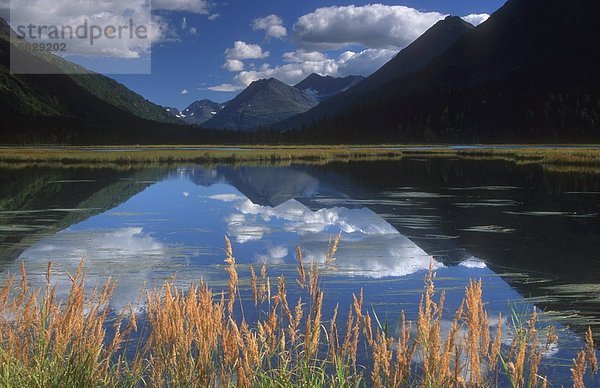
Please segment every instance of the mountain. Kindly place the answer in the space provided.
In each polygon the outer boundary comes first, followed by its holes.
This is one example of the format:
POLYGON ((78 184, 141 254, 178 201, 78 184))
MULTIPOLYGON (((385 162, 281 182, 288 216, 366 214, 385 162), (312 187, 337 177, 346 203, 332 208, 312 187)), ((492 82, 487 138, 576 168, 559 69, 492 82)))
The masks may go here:
MULTIPOLYGON (((113 79, 88 70, 83 67, 65 60, 58 56, 42 52, 26 52, 13 46, 13 52, 31 68, 36 67, 40 70, 49 70, 44 78, 52 78, 57 75, 52 73, 62 73, 69 76, 79 86, 102 100, 118 108, 142 118, 167 123, 175 123, 180 122, 165 112, 161 106, 152 103, 113 79)), ((6 40, 10 39, 14 42, 21 41, 7 23, 0 18, 0 39, 6 40)), ((9 53, 4 51, 2 58, 7 61, 9 53)), ((8 68, 9 62, 3 62, 2 66, 8 68)), ((3 51, 9 47, 2 45, 3 51)))
POLYGON ((231 129, 244 131, 263 127, 303 112, 319 104, 316 100, 301 91, 274 78, 257 80, 252 83, 212 118, 204 123, 203 127, 210 128, 231 129))
POLYGON ((280 129, 288 129, 292 127, 309 124, 315 120, 333 116, 360 101, 362 96, 372 90, 398 77, 409 73, 425 66, 433 59, 445 51, 467 32, 471 31, 474 27, 460 18, 450 16, 438 22, 412 43, 401 51, 386 64, 370 76, 338 94, 307 112, 277 125, 280 129))
POLYGON ((320 102, 330 98, 339 93, 349 89, 364 79, 362 76, 349 76, 341 78, 337 78, 330 76, 323 76, 313 73, 302 81, 294 86, 296 88, 311 96, 320 102))
POLYGON ((460 142, 495 141, 530 142, 595 142, 600 140, 600 74, 597 69, 600 52, 600 30, 597 26, 597 16, 600 11, 600 2, 579 0, 570 2, 555 0, 510 0, 485 22, 460 38, 447 50, 422 68, 394 79, 367 92, 351 107, 340 110, 335 118, 314 123, 307 136, 322 136, 325 132, 333 140, 342 135, 355 141, 427 141, 460 142))
POLYGON ((203 123, 214 117, 218 112, 224 108, 225 104, 214 102, 207 99, 202 99, 204 100, 195 101, 182 111, 180 112, 178 117, 182 119, 189 124, 196 124, 198 125, 203 123))
POLYGON ((172 116, 161 107, 148 101, 139 95, 112 79, 90 71, 52 54, 26 51, 14 45, 18 40, 4 20, 0 24, 0 123, 3 129, 0 133, 0 142, 7 143, 52 142, 79 142, 110 143, 148 141, 155 136, 165 136, 161 132, 173 129, 181 121, 172 116), (14 53, 23 66, 31 66, 48 74, 10 74, 11 45, 14 53), (73 70, 84 74, 70 74, 73 70))
POLYGON ((170 114, 177 118, 182 118, 181 113, 182 112, 178 109, 173 107, 165 107, 164 109, 170 114))

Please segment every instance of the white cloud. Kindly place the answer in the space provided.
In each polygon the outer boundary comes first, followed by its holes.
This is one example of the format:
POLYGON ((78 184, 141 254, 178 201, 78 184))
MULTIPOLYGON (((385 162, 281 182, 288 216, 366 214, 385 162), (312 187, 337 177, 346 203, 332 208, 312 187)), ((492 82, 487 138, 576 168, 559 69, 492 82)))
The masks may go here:
MULTIPOLYGON (((246 199, 240 201, 236 206, 242 216, 254 215, 265 221, 276 219, 285 221, 283 228, 288 231, 299 232, 319 233, 332 226, 347 233, 352 233, 356 232, 368 235, 393 234, 398 232, 392 226, 367 208, 359 209, 335 208, 312 211, 296 200, 289 200, 276 207, 268 207, 255 204, 246 199)), ((250 221, 246 216, 244 222, 250 221)))
POLYGON ((442 19, 447 15, 435 12, 422 12, 415 9, 403 6, 392 6, 380 4, 370 4, 362 6, 335 6, 316 9, 314 12, 301 16, 295 24, 293 30, 294 39, 304 48, 327 49, 337 49, 354 45, 361 45, 368 48, 377 48, 400 49, 405 47, 413 41, 438 21, 442 19))
POLYGON ((298 63, 326 61, 326 56, 322 53, 318 51, 309 51, 302 49, 300 49, 293 52, 288 52, 284 53, 282 57, 285 62, 298 63))
MULTIPOLYGON (((223 68, 233 72, 238 72, 230 82, 210 87, 209 90, 230 92, 243 89, 256 80, 274 77, 291 85, 299 82, 312 73, 341 77, 352 75, 368 76, 392 59, 400 49, 404 48, 446 15, 435 12, 423 12, 404 6, 390 6, 379 4, 372 4, 363 6, 336 6, 317 9, 313 12, 300 17, 294 26, 294 39, 300 46, 298 50, 286 52, 282 55, 283 65, 271 67, 266 64, 257 69, 250 64, 249 68, 244 69, 240 63, 224 63, 223 68), (363 46, 363 49, 346 51, 335 57, 329 57, 324 51, 343 48, 349 46, 363 46)), ((266 57, 259 46, 236 41, 236 46, 226 51, 227 59, 257 59, 266 57)), ((253 29, 266 29, 270 25, 277 25, 282 21, 275 14, 267 17, 254 20, 253 29)), ((487 14, 475 14, 464 17, 476 24, 487 18, 487 14)))
POLYGON ((148 286, 159 285, 164 281, 163 277, 154 277, 154 270, 167 261, 175 265, 178 259, 173 260, 176 255, 169 255, 169 248, 144 231, 142 227, 126 227, 114 229, 95 229, 78 231, 67 229, 39 241, 23 252, 18 263, 24 260, 31 275, 30 281, 33 287, 37 288, 45 284, 43 273, 48 261, 52 261, 55 270, 53 280, 56 285, 59 298, 69 291, 71 283, 66 273, 74 273, 81 260, 85 258, 86 273, 96 275, 85 281, 87 287, 97 286, 98 279, 110 277, 118 283, 110 303, 113 308, 119 309, 130 303, 134 303, 146 284, 156 279, 157 283, 148 286))
POLYGON ((224 65, 223 64, 223 68, 231 72, 239 72, 244 70, 244 63, 241 61, 237 59, 227 59, 224 65))
POLYGON ((241 41, 236 41, 233 47, 226 49, 225 53, 226 59, 242 60, 251 59, 260 59, 268 57, 270 54, 268 51, 264 53, 260 46, 256 44, 249 44, 245 42, 241 41))
POLYGON ((233 202, 236 211, 227 218, 229 235, 239 243, 254 242, 263 240, 267 247, 266 253, 255 254, 255 259, 260 262, 267 262, 271 264, 280 264, 291 261, 287 247, 279 244, 268 247, 273 242, 267 237, 272 234, 287 233, 297 238, 297 244, 303 248, 306 263, 315 260, 323 263, 328 245, 328 236, 339 231, 343 231, 342 242, 338 250, 334 264, 337 273, 352 276, 364 276, 376 278, 391 276, 403 276, 427 269, 431 260, 434 268, 441 268, 442 264, 432 259, 418 246, 375 213, 366 208, 352 209, 337 207, 313 211, 296 200, 289 200, 276 207, 261 206, 243 198, 233 202))
POLYGON ((396 55, 397 51, 388 49, 367 49, 359 52, 347 51, 338 57, 339 75, 341 76, 354 75, 360 75, 367 76, 373 73, 390 60, 396 55))
POLYGON ((259 30, 265 30, 265 38, 270 38, 281 39, 287 36, 287 29, 283 26, 283 22, 282 18, 276 15, 272 14, 262 18, 255 19, 252 24, 252 29, 256 31, 259 30))
POLYGON ((205 89, 212 91, 219 92, 234 92, 242 89, 244 88, 238 85, 228 84, 220 84, 222 85, 211 86, 205 89))
POLYGON ((152 8, 155 10, 178 11, 185 11, 198 14, 207 14, 209 7, 209 2, 204 0, 152 0, 152 8))
POLYGON ((276 264, 280 264, 284 263, 284 259, 288 256, 288 248, 284 246, 279 245, 267 249, 267 254, 256 254, 255 257, 257 262, 262 263, 276 264))
POLYGON ((192 35, 197 35, 197 28, 195 27, 190 27, 189 29, 189 33, 192 35))
MULTIPOLYGON (((317 9, 313 12, 300 17, 294 26, 294 39, 301 47, 295 51, 286 52, 282 55, 283 65, 257 69, 241 70, 230 82, 208 88, 215 91, 230 91, 241 90, 256 80, 273 77, 289 84, 298 83, 312 73, 337 77, 352 75, 368 76, 392 59, 399 49, 404 48, 439 20, 443 19, 446 15, 435 12, 426 13, 404 6, 388 6, 380 4, 361 6, 336 6, 317 9), (322 51, 327 50, 338 49, 349 46, 364 46, 362 50, 350 50, 331 58, 322 51)), ((281 20, 275 14, 255 21, 252 27, 256 29, 279 24, 281 20)), ((227 50, 228 59, 243 59, 234 57, 234 51, 245 51, 241 41, 238 50, 231 49, 227 50)), ((223 67, 232 71, 242 67, 226 63, 223 67)), ((255 48, 255 58, 263 51, 255 48)))
POLYGON ((269 228, 267 226, 257 225, 252 225, 247 223, 246 218, 243 214, 232 214, 227 219, 228 228, 227 231, 229 235, 234 236, 237 242, 241 244, 261 240, 265 233, 269 232, 269 228))
POLYGON ((186 30, 188 27, 187 18, 184 16, 182 19, 180 26, 181 26, 181 29, 186 30))
POLYGON ((483 13, 481 14, 472 14, 462 17, 462 19, 470 23, 475 26, 476 26, 486 21, 490 16, 489 14, 483 13))
POLYGON ((209 21, 214 21, 221 16, 220 15, 219 13, 215 13, 208 16, 208 18, 209 21))
POLYGON ((185 95, 189 94, 189 91, 186 89, 182 89, 180 93, 181 95, 185 95))
MULTIPOLYGON (((267 57, 271 54, 268 51, 264 52, 260 46, 256 44, 251 44, 241 41, 236 41, 233 47, 225 50, 225 54, 226 62, 221 66, 225 69, 232 72, 243 72, 244 66, 243 60, 254 59, 262 59, 267 57)), ((243 89, 244 86, 238 82, 231 84, 225 84, 209 87, 208 90, 216 91, 229 92, 243 89)))
POLYGON ((291 85, 298 83, 312 73, 337 77, 352 75, 360 75, 367 76, 371 74, 387 62, 396 54, 396 50, 380 49, 367 49, 359 52, 347 51, 335 58, 329 58, 321 52, 299 50, 283 54, 283 60, 290 63, 274 67, 263 66, 260 70, 248 70, 239 72, 230 83, 211 87, 209 90, 230 92, 243 89, 256 80, 273 77, 291 85))
POLYGON ((468 268, 473 268, 480 269, 487 268, 487 266, 484 262, 479 259, 474 257, 471 257, 459 263, 459 265, 468 268))
POLYGON ((243 199, 245 198, 240 195, 234 194, 218 194, 208 197, 211 199, 220 201, 225 202, 231 202, 238 201, 243 199))

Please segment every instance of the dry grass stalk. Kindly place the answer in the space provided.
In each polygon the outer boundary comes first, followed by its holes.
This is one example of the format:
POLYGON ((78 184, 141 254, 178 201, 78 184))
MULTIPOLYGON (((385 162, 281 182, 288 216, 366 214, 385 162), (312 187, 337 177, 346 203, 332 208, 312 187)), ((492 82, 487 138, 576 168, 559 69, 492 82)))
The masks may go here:
POLYGON ((225 235, 225 244, 226 246, 225 251, 226 257, 224 261, 227 265, 226 270, 229 275, 229 284, 228 282, 229 289, 228 310, 230 317, 233 313, 233 310, 235 302, 237 286, 238 282, 238 274, 236 268, 236 264, 235 259, 233 255, 233 250, 229 238, 225 235))
POLYGON ((577 353, 577 358, 573 360, 573 366, 571 370, 572 376, 572 380, 574 388, 585 388, 584 378, 585 372, 587 368, 586 359, 586 355, 584 350, 577 353))
POLYGON ((303 253, 300 247, 298 245, 297 250, 297 259, 298 263, 297 270, 299 276, 297 280, 298 285, 303 289, 306 287, 306 274, 305 267, 303 263, 303 253))
POLYGON ((466 351, 467 357, 467 365, 470 383, 476 385, 481 385, 483 377, 481 368, 482 364, 483 356, 488 354, 489 342, 490 335, 489 332, 489 321, 482 302, 482 280, 476 281, 471 280, 467 286, 465 302, 466 306, 467 340, 467 347, 466 351))
MULTIPOLYGON (((354 298, 347 315, 343 344, 337 326, 338 306, 334 311, 328 330, 323 328, 323 292, 319 286, 319 266, 314 262, 305 270, 299 249, 298 284, 308 288, 309 304, 299 299, 293 310, 288 306, 287 289, 284 277, 277 278, 277 294, 271 299, 270 281, 265 264, 261 269, 259 278, 251 267, 250 289, 256 306, 269 301, 267 313, 251 326, 243 318, 237 320, 233 310, 236 296, 240 296, 238 275, 230 241, 225 239, 229 296, 216 297, 203 281, 182 291, 169 281, 162 288, 146 292, 145 311, 148 335, 132 359, 125 359, 124 351, 138 329, 136 310, 132 305, 113 315, 108 305, 115 285, 109 280, 100 288, 85 292, 82 262, 71 280, 70 292, 64 302, 57 299, 55 288, 51 285, 52 267, 48 266, 45 290, 32 290, 28 286, 26 269, 22 265, 17 294, 13 293, 14 278, 10 277, 0 291, 0 386, 234 386, 243 387, 277 385, 337 386, 360 385, 364 367, 358 364, 363 343, 370 361, 370 383, 377 387, 426 386, 471 386, 494 385, 493 375, 499 359, 506 360, 507 371, 513 386, 546 386, 547 380, 536 374, 543 355, 535 310, 525 325, 516 329, 510 351, 502 357, 502 319, 500 315, 493 340, 489 321, 482 299, 482 281, 471 281, 466 289, 464 302, 455 313, 447 334, 442 335, 443 292, 436 301, 433 271, 429 272, 419 307, 415 338, 403 312, 396 336, 374 325, 369 314, 363 311, 364 297, 362 292, 354 298), (420 358, 421 373, 413 374, 417 353, 420 358), (105 329, 112 325, 115 333, 108 340, 105 329)), ((574 361, 572 376, 575 387, 582 387, 587 367, 594 373, 598 366, 591 330, 586 334, 587 344, 574 361)), ((549 328, 546 338, 546 348, 556 340, 556 333, 549 328)), ((328 254, 332 258, 338 244, 334 242, 328 254)))
POLYGON ((335 238, 332 243, 331 239, 329 245, 329 246, 325 256, 324 265, 327 267, 333 267, 333 265, 336 259, 335 258, 335 254, 337 251, 340 242, 341 236, 341 231, 335 238))
POLYGON ((433 279, 435 276, 430 266, 430 270, 425 280, 425 289, 419 305, 417 324, 417 340, 419 344, 419 348, 422 361, 422 386, 434 384, 440 377, 437 373, 440 357, 440 350, 442 350, 440 329, 444 300, 444 294, 442 293, 438 302, 434 302, 433 297, 435 293, 433 279))
POLYGON ((584 349, 578 352, 577 358, 573 360, 573 366, 571 370, 573 384, 575 388, 585 388, 584 380, 585 372, 589 368, 591 377, 598 372, 598 363, 596 349, 591 328, 589 326, 586 335, 586 345, 584 349))
POLYGON ((259 292, 257 284, 257 277, 253 266, 250 266, 251 278, 251 288, 253 296, 254 302, 255 307, 257 307, 259 303, 259 292))
POLYGON ((598 362, 596 350, 596 346, 594 342, 593 335, 591 328, 592 327, 588 327, 586 334, 586 346, 585 350, 586 354, 586 359, 588 363, 590 368, 590 372, 593 374, 597 373, 598 369, 598 362))

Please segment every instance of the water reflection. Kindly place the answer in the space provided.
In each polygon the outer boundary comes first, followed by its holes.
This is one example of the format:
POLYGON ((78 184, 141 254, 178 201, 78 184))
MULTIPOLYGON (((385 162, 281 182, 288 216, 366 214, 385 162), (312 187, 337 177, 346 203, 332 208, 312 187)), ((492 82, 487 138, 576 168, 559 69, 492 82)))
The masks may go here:
POLYGON ((136 299, 143 285, 156 286, 175 274, 182 285, 203 278, 218 288, 225 276, 222 269, 223 234, 231 235, 241 272, 247 271, 248 265, 268 262, 274 273, 294 279, 295 247, 301 245, 308 259, 323 260, 330 238, 342 231, 342 241, 334 267, 324 273, 324 281, 333 303, 349 304, 352 293, 363 287, 373 305, 391 315, 403 309, 413 312, 431 256, 438 271, 440 287, 449 289, 448 308, 456 307, 467 279, 484 277, 490 310, 508 312, 508 301, 533 302, 543 309, 555 310, 564 322, 583 328, 598 322, 597 275, 599 270, 600 226, 600 177, 594 174, 549 172, 538 166, 517 166, 508 162, 407 159, 397 162, 379 162, 281 167, 217 167, 119 171, 74 169, 55 170, 27 169, 23 171, 0 170, 0 252, 5 267, 16 273, 15 258, 23 258, 41 284, 46 261, 51 258, 59 268, 59 277, 75 269, 80 257, 85 255, 90 275, 96 279, 110 275, 119 278, 118 306, 136 299))
MULTIPOLYGON (((328 247, 328 237, 340 231, 343 235, 343 243, 339 250, 335 266, 339 274, 379 278, 387 276, 403 276, 428 268, 430 262, 435 269, 442 265, 432 258, 413 242, 368 208, 350 209, 342 207, 326 208, 313 211, 296 200, 289 200, 275 207, 256 205, 248 199, 240 196, 214 196, 210 198, 231 202, 236 210, 227 217, 228 232, 240 244, 263 239, 265 235, 283 240, 282 234, 289 234, 295 237, 295 245, 301 246, 308 261, 323 261, 328 247)), ((258 260, 273 263, 294 262, 294 258, 288 255, 288 249, 283 245, 267 248, 267 253, 254 255, 258 260)))
MULTIPOLYGON (((261 205, 253 202, 235 187, 225 183, 215 175, 213 184, 195 185, 186 174, 174 174, 171 178, 152 185, 115 208, 75 224, 64 230, 40 240, 24 251, 20 257, 37 277, 32 278, 36 286, 41 286, 44 280, 41 273, 47 261, 52 261, 58 270, 59 291, 67 292, 69 285, 66 273, 73 272, 81 259, 86 258, 86 268, 94 281, 103 275, 120 279, 114 302, 116 308, 136 301, 142 288, 157 286, 175 272, 180 283, 186 283, 202 278, 220 280, 224 274, 220 273, 218 267, 222 262, 222 235, 227 234, 237 243, 235 248, 239 264, 267 263, 271 266, 287 265, 291 269, 296 265, 295 246, 301 246, 307 261, 324 261, 330 237, 342 232, 342 242, 332 269, 332 275, 339 277, 367 277, 373 279, 404 276, 428 269, 430 264, 435 268, 441 268, 441 264, 369 208, 355 208, 335 207, 312 210, 297 200, 290 199, 276 206, 261 205)), ((12 267, 13 272, 18 269, 16 262, 12 267)))

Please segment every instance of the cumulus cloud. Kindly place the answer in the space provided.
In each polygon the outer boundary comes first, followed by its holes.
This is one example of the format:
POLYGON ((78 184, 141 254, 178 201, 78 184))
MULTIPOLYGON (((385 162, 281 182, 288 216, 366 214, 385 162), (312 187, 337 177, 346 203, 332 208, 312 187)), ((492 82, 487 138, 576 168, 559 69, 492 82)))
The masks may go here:
POLYGON ((486 13, 481 13, 483 14, 472 14, 462 17, 462 19, 472 24, 472 25, 476 26, 486 21, 490 16, 490 15, 486 13))
POLYGON ((268 51, 264 53, 260 46, 256 44, 249 44, 245 42, 241 41, 236 41, 233 47, 225 50, 225 55, 226 59, 240 60, 253 59, 260 59, 268 57, 270 54, 268 51))
POLYGON ((287 29, 283 26, 283 22, 282 18, 276 15, 272 14, 265 17, 255 19, 252 24, 252 29, 256 31, 259 30, 265 30, 265 38, 270 38, 281 39, 287 36, 287 29))
POLYGON ((288 255, 288 248, 282 245, 278 245, 273 247, 268 248, 266 254, 256 254, 255 257, 256 261, 260 263, 281 264, 285 262, 284 260, 288 255))
MULTIPOLYGON (((231 60, 258 59, 266 57, 259 45, 249 45, 241 41, 226 52, 227 61, 222 67, 228 70, 237 73, 230 82, 208 88, 209 90, 230 92, 241 90, 256 80, 274 77, 291 85, 299 82, 312 73, 337 77, 352 75, 368 76, 392 59, 397 52, 411 43, 434 24, 448 15, 435 12, 423 12, 404 6, 391 6, 379 4, 372 4, 363 6, 336 6, 321 8, 300 17, 293 27, 294 40, 300 47, 294 51, 285 52, 282 56, 283 65, 272 67, 264 63, 260 68, 244 67, 242 63, 228 61, 231 60), (325 52, 329 50, 338 50, 346 47, 354 48, 332 57, 325 52), (247 56, 240 53, 252 53, 247 56), (362 49, 355 48, 362 45, 362 49)), ((263 29, 268 32, 269 26, 281 25, 281 19, 275 14, 253 21, 253 29, 263 29)), ((488 14, 472 14, 462 18, 476 25, 489 18, 488 14)))
POLYGON ((304 48, 321 49, 338 49, 354 45, 361 45, 368 48, 376 48, 399 49, 404 48, 437 22, 447 16, 437 12, 422 12, 406 6, 392 6, 380 4, 371 4, 362 6, 336 6, 320 8, 311 13, 301 16, 294 25, 293 30, 294 39, 304 48))
POLYGON ((397 51, 388 49, 367 49, 359 52, 347 51, 338 58, 339 76, 358 75, 368 76, 378 69, 390 60, 396 55, 397 51))
POLYGON ((189 94, 189 91, 186 89, 182 89, 180 93, 181 95, 185 95, 189 94))
POLYGON ((284 53, 282 57, 285 62, 297 63, 312 62, 317 62, 324 61, 327 59, 325 55, 318 51, 309 51, 302 49, 300 49, 293 52, 288 52, 284 53))
POLYGON ((243 70, 244 70, 244 63, 241 61, 237 59, 227 59, 224 65, 223 64, 223 68, 231 72, 239 72, 243 70))
POLYGON ((216 13, 209 15, 208 18, 209 21, 214 21, 220 17, 220 14, 219 13, 216 13))
MULTIPOLYGON (((251 44, 241 41, 236 41, 233 47, 225 50, 225 54, 226 62, 221 66, 225 69, 231 72, 243 72, 244 68, 245 68, 243 60, 254 59, 261 59, 266 58, 271 54, 267 51, 263 51, 259 45, 255 44, 251 44)), ((237 80, 235 83, 218 85, 207 88, 207 89, 212 91, 229 92, 243 89, 243 87, 237 80)))
MULTIPOLYGON (((328 235, 343 231, 343 242, 338 250, 334 264, 337 273, 353 276, 364 276, 376 278, 391 276, 403 276, 427 269, 431 259, 422 249, 375 213, 366 208, 352 209, 337 207, 313 211, 296 200, 289 200, 278 206, 272 207, 258 205, 245 198, 231 202, 235 210, 227 219, 228 233, 239 243, 256 242, 262 240, 266 247, 266 252, 254 254, 257 262, 267 262, 271 264, 282 264, 295 260, 289 253, 286 245, 274 244, 269 235, 285 233, 296 238, 297 245, 302 246, 306 260, 323 262, 328 244, 328 235)), ((442 264, 433 260, 433 268, 441 268, 442 264)), ((226 196, 219 199, 228 202, 232 197, 226 196)), ((276 236, 273 241, 279 241, 280 236, 276 236)))
MULTIPOLYGON (((209 88, 214 91, 234 91, 243 89, 256 80, 273 77, 289 84, 295 84, 313 73, 338 77, 353 75, 369 76, 392 58, 400 48, 404 48, 439 20, 443 19, 446 15, 435 12, 423 12, 404 6, 390 6, 379 4, 361 6, 336 6, 321 8, 300 17, 293 27, 294 41, 301 47, 294 51, 286 52, 282 55, 283 65, 272 67, 268 66, 258 69, 239 70, 231 82, 209 88), (331 58, 323 51, 334 50, 352 46, 362 46, 364 49, 346 51, 331 58)), ((275 14, 255 21, 253 27, 265 29, 270 25, 278 25, 280 19, 275 14)), ((224 68, 236 71, 242 66, 225 63, 224 68)))
MULTIPOLYGON (((140 227, 126 227, 114 229, 65 230, 41 240, 25 250, 15 263, 24 261, 32 274, 29 280, 35 288, 46 284, 43 274, 49 260, 51 260, 55 269, 53 279, 60 297, 67 293, 72 283, 65 273, 74 273, 82 258, 85 258, 86 273, 93 274, 101 278, 124 279, 119 282, 110 302, 112 307, 119 309, 130 303, 134 304, 143 287, 155 280, 157 285, 164 281, 163 277, 155 276, 154 269, 163 264, 167 258, 170 262, 176 255, 168 255, 169 249, 162 243, 147 233, 140 227)), ((90 287, 97 286, 98 278, 86 280, 86 285, 90 287)), ((176 264, 177 259, 171 263, 176 264)))
POLYGON ((359 52, 347 51, 334 58, 328 58, 325 54, 315 51, 306 51, 301 49, 294 52, 287 52, 283 54, 283 60, 288 63, 272 68, 265 64, 261 69, 241 71, 234 77, 232 82, 212 87, 208 90, 230 92, 243 89, 256 80, 274 77, 291 85, 299 82, 312 73, 337 77, 342 77, 350 75, 359 75, 368 76, 387 62, 396 54, 396 50, 382 49, 367 49, 359 52))

